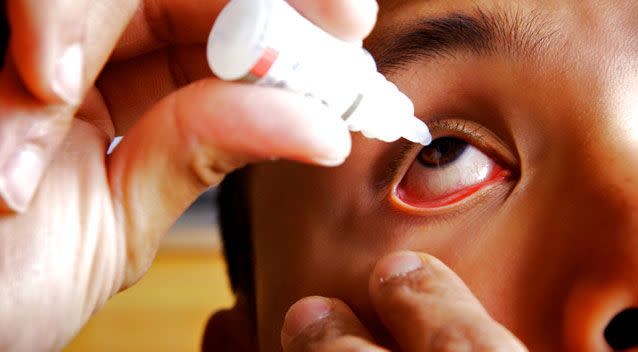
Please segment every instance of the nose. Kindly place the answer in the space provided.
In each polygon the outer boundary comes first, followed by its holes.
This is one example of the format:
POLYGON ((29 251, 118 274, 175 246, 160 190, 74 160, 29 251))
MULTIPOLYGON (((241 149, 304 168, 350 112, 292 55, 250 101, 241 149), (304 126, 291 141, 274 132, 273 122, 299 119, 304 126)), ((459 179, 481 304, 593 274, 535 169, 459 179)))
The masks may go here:
POLYGON ((573 274, 566 302, 564 314, 567 332, 568 351, 638 351, 638 285, 635 280, 638 275, 638 249, 635 238, 636 222, 626 211, 625 216, 620 215, 620 211, 615 211, 616 217, 609 215, 610 223, 605 231, 598 232, 599 241, 588 238, 590 245, 583 245, 581 255, 576 266, 571 268, 573 274))
POLYGON ((612 283, 597 279, 573 287, 564 307, 563 345, 559 350, 570 351, 602 352, 623 351, 638 351, 638 301, 631 284, 623 283, 612 283))
POLYGON ((638 308, 630 308, 621 312, 614 317, 607 326, 604 331, 605 340, 609 347, 615 351, 627 350, 631 348, 638 347, 638 308))
MULTIPOLYGON (((561 193, 553 188, 552 193, 561 194, 552 210, 545 210, 535 219, 545 232, 539 230, 534 232, 543 234, 543 253, 539 253, 545 263, 540 264, 551 277, 547 276, 548 283, 539 286, 539 292, 545 292, 544 299, 551 295, 553 302, 543 302, 549 314, 553 313, 562 318, 555 323, 562 325, 556 331, 555 338, 561 339, 560 348, 544 346, 532 350, 550 350, 598 352, 625 351, 638 351, 638 239, 638 177, 635 171, 628 171, 629 161, 622 165, 615 165, 612 173, 593 173, 593 169, 600 170, 595 160, 590 159, 587 165, 574 165, 573 169, 588 176, 570 180, 574 186, 561 193)), ((550 325, 545 315, 545 320, 539 320, 539 327, 550 325)), ((612 163, 600 163, 609 169, 612 163)), ((638 167, 638 163, 631 163, 633 167, 638 167)))

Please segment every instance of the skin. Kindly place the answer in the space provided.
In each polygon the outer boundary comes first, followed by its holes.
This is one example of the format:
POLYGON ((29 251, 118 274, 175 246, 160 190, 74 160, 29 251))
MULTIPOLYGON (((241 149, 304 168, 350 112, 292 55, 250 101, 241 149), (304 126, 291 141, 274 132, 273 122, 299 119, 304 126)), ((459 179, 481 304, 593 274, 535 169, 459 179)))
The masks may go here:
MULTIPOLYGON (((123 134, 160 99, 190 83, 211 76, 202 53, 213 21, 228 1, 120 0, 54 0, 43 3, 38 0, 7 0, 5 13, 11 32, 9 52, 0 82, 3 91, 0 103, 3 118, 0 131, 0 211, 21 213, 27 210, 52 160, 71 129, 79 107, 89 107, 83 119, 99 119, 102 128, 112 138, 113 132, 123 134)), ((291 1, 293 6, 327 31, 345 40, 360 41, 371 31, 378 7, 374 0, 360 1, 328 1, 323 3, 291 1)), ((349 151, 350 142, 342 144, 340 154, 318 156, 335 164, 340 164, 349 151)))
MULTIPOLYGON (((477 7, 486 12, 497 10, 541 17, 553 36, 536 55, 513 57, 501 54, 479 57, 466 52, 433 60, 419 59, 388 76, 415 101, 417 115, 427 121, 448 114, 482 125, 501 141, 491 141, 502 158, 513 157, 514 174, 461 201, 436 210, 413 209, 397 200, 392 191, 418 153, 418 147, 403 163, 387 188, 374 188, 398 152, 398 144, 384 144, 354 135, 352 155, 342 167, 332 170, 284 162, 262 164, 251 169, 251 220, 254 232, 258 344, 261 351, 279 351, 282 338, 287 351, 343 349, 349 343, 369 346, 373 335, 377 346, 400 346, 407 350, 430 350, 413 340, 433 324, 446 325, 431 309, 422 310, 428 299, 379 295, 377 262, 392 252, 406 250, 430 254, 452 269, 494 320, 502 324, 532 351, 609 351, 602 332, 613 317, 624 309, 638 305, 638 238, 635 234, 638 205, 638 160, 635 151, 638 146, 638 80, 636 40, 638 4, 633 2, 595 1, 382 1, 378 26, 366 44, 377 48, 386 34, 418 17, 438 17, 453 12, 472 13, 477 7), (333 308, 323 315, 312 310, 317 299, 306 299, 293 307, 284 328, 284 318, 292 304, 306 296, 330 297, 333 308), (393 301, 407 323, 401 324, 384 301, 393 301)), ((432 281, 418 273, 402 276, 397 286, 432 281)), ((470 298, 445 300, 451 312, 466 309, 452 303, 470 298)), ((452 274, 441 275, 441 284, 453 286, 452 274)), ((455 131, 437 129, 434 137, 447 136, 455 131)), ((504 332, 493 340, 514 343, 504 332)), ((430 292, 418 284, 408 292, 430 292)), ((482 314, 478 324, 490 320, 482 314)), ((478 340, 467 338, 475 347, 478 340)), ((441 350, 457 350, 447 345, 441 350)))
MULTIPOLYGON (((49 351, 62 349, 107 299, 137 282, 152 263, 162 236, 200 193, 219 183, 225 174, 250 162, 283 158, 317 164, 340 164, 350 152, 351 138, 343 121, 317 102, 283 90, 224 82, 210 76, 203 53, 212 23, 227 1, 173 0, 151 1, 119 0, 53 1, 7 0, 7 13, 12 35, 4 66, 0 72, 0 311, 0 351, 49 351), (78 77, 80 104, 57 97, 52 72, 62 49, 79 38, 82 42, 83 74, 78 77), (106 149, 116 133, 127 135, 112 155, 106 156, 106 149), (26 163, 17 163, 15 155, 26 155, 26 163)), ((293 2, 293 6, 317 24, 344 40, 361 41, 372 29, 378 8, 375 1, 321 1, 321 6, 309 1, 293 2)))
MULTIPOLYGON (((258 339, 251 341, 252 331, 235 330, 246 349, 280 350, 280 341, 288 351, 402 348, 406 350, 524 350, 509 329, 533 350, 605 350, 601 330, 615 313, 633 304, 632 171, 633 123, 633 19, 634 5, 547 3, 541 9, 556 16, 553 22, 568 42, 553 43, 556 50, 531 62, 486 58, 472 62, 460 57, 449 62, 415 62, 406 72, 389 75, 416 101, 419 116, 435 116, 450 109, 480 120, 505 142, 500 152, 514 155, 517 176, 494 183, 489 191, 432 213, 408 207, 374 187, 398 148, 356 138, 354 155, 342 169, 329 171, 283 163, 258 166, 253 175, 252 221, 256 226, 258 339), (386 254, 401 249, 430 252, 443 260, 416 253, 386 254), (301 297, 318 294, 334 298, 309 297, 288 308, 301 297), (272 213, 275 201, 282 213, 272 213)), ((342 123, 292 94, 207 80, 173 91, 204 76, 201 63, 189 58, 189 47, 202 45, 211 22, 223 3, 148 2, 126 1, 82 1, 74 11, 67 11, 62 1, 49 1, 45 10, 38 1, 8 1, 13 38, 7 64, 0 77, 2 119, 1 177, 21 172, 10 160, 14 152, 35 146, 41 148, 36 165, 20 185, 2 189, 4 213, 0 225, 0 296, 0 350, 58 350, 110 296, 134 283, 150 264, 161 234, 197 194, 243 163, 280 157, 301 161, 340 161, 351 147, 342 123), (84 42, 85 64, 78 87, 62 94, 52 85, 57 55, 79 39, 84 42), (115 130, 128 137, 112 157, 104 158, 105 149, 115 130), (136 83, 152 81, 152 89, 135 91, 136 83), (241 141, 228 132, 235 127, 245 133, 241 141), (245 96, 263 100, 247 107, 245 96), (174 77, 174 67, 181 68, 186 77, 174 77)), ((293 2, 304 15, 346 40, 359 40, 369 31, 374 6, 360 12, 361 2, 325 1, 315 3, 293 2)), ((388 33, 411 16, 450 12, 449 2, 404 2, 385 2, 378 33, 388 33)), ((252 317, 242 316, 242 299, 226 317, 245 327, 252 317)), ((469 5, 455 1, 456 11, 469 5)), ((383 40, 373 35, 370 45, 383 40)))

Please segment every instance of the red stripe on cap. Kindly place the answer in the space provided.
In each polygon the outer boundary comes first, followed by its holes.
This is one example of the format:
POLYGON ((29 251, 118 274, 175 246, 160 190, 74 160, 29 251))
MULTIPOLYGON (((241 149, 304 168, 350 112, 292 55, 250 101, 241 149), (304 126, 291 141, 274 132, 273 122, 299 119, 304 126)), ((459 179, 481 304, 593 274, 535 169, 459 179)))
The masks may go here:
POLYGON ((257 78, 261 78, 266 75, 274 63, 278 56, 278 52, 271 48, 266 48, 262 56, 259 60, 253 67, 250 73, 257 78))

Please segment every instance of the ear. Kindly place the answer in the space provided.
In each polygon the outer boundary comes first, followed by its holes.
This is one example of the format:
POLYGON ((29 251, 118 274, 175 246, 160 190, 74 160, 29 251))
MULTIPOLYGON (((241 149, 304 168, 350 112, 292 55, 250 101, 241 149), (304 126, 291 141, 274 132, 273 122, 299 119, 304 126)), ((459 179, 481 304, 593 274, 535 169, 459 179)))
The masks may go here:
POLYGON ((233 308, 219 311, 214 313, 209 320, 204 333, 204 337, 202 345, 202 352, 223 352, 227 351, 240 352, 253 352, 258 350, 258 346, 255 329, 256 323, 246 300, 242 295, 238 295, 237 300, 233 308))

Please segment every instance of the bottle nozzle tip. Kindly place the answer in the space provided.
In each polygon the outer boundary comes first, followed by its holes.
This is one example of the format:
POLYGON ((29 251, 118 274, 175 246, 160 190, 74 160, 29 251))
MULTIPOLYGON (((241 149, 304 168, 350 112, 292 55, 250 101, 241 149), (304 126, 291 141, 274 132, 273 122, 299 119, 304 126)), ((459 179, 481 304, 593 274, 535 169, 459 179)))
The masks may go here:
POLYGON ((421 120, 414 116, 412 116, 409 121, 409 122, 404 125, 404 130, 402 136, 406 139, 412 142, 421 144, 425 146, 429 145, 432 141, 432 137, 426 124, 421 120))

